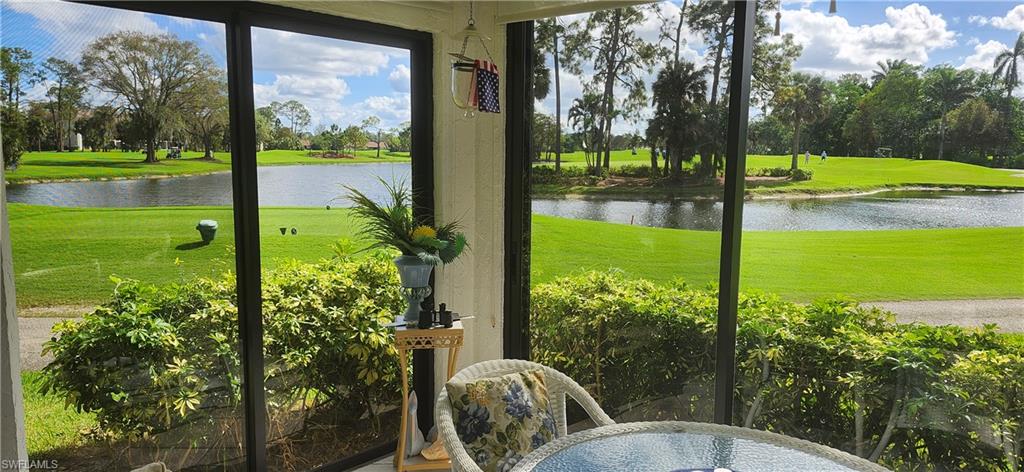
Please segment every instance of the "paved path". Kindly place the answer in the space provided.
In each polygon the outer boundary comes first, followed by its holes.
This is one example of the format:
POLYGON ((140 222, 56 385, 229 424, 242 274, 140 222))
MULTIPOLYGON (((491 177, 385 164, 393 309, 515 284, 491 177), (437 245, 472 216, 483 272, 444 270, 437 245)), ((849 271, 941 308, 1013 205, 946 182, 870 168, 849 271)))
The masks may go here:
POLYGON ((49 354, 45 358, 41 356, 42 344, 51 339, 51 330, 54 324, 67 318, 18 318, 21 353, 21 370, 40 370, 53 359, 49 354))
MULTIPOLYGON (((873 305, 897 314, 897 320, 901 322, 911 322, 918 321, 936 325, 952 324, 968 327, 979 327, 986 323, 996 323, 1003 332, 1024 332, 1024 299, 999 299, 995 300, 904 301, 898 302, 865 302, 864 305, 873 305)), ((42 344, 51 338, 51 329, 54 324, 67 318, 35 317, 33 318, 19 318, 19 327, 21 342, 21 362, 23 370, 39 370, 51 360, 50 356, 41 357, 42 344)))
POLYGON ((957 325, 967 327, 979 327, 988 323, 996 324, 1004 332, 1024 332, 1024 299, 991 299, 985 300, 909 301, 887 302, 864 302, 863 305, 872 305, 896 313, 898 322, 921 322, 934 325, 957 325))

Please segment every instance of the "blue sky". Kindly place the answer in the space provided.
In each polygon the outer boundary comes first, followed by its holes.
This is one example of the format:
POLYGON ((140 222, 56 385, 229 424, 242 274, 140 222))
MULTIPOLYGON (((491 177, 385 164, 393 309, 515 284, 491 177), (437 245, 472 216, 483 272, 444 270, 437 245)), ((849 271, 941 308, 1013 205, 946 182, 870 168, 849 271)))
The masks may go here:
MULTIPOLYGON (((299 100, 312 111, 311 131, 318 126, 357 124, 369 115, 378 116, 385 127, 394 127, 409 119, 409 56, 405 50, 256 28, 253 32, 254 95, 258 107, 273 101, 299 100)), ((171 33, 184 40, 194 41, 223 68, 226 62, 224 27, 220 24, 85 5, 51 1, 4 1, 0 2, 0 45, 30 49, 38 63, 51 56, 77 61, 84 46, 98 37, 122 29, 154 33, 171 33)), ((29 100, 45 99, 45 85, 38 85, 28 92, 29 100)), ((104 101, 104 94, 95 93, 93 101, 104 101)))
MULTIPOLYGON (((888 58, 901 59, 928 66, 943 63, 989 70, 994 56, 1011 45, 1024 26, 1024 3, 1004 1, 939 1, 899 2, 838 0, 838 14, 828 15, 828 1, 784 0, 781 28, 805 48, 795 68, 832 77, 851 72, 870 75, 876 61, 888 58)), ((357 123, 369 115, 378 115, 389 128, 409 118, 409 60, 407 52, 383 47, 259 29, 254 32, 255 97, 258 105, 292 99, 305 103, 313 113, 313 128, 320 125, 357 123)), ((26 47, 41 61, 50 55, 75 60, 83 47, 96 37, 121 29, 157 33, 170 32, 183 39, 194 41, 220 64, 224 64, 224 33, 222 25, 93 6, 45 1, 4 1, 0 2, 0 45, 26 47)), ((580 95, 585 78, 563 75, 563 120, 572 99, 580 95)), ((702 64, 705 48, 697 34, 688 34, 684 55, 689 60, 702 64)), ((640 29, 641 36, 656 42, 660 23, 652 11, 640 29)), ((659 6, 666 17, 677 13, 681 0, 661 2, 659 6)), ((537 105, 540 112, 553 113, 555 101, 552 96, 537 105)), ((616 123, 616 133, 637 129, 638 125, 624 122, 616 123)), ((30 91, 30 99, 43 99, 43 85, 30 91)))

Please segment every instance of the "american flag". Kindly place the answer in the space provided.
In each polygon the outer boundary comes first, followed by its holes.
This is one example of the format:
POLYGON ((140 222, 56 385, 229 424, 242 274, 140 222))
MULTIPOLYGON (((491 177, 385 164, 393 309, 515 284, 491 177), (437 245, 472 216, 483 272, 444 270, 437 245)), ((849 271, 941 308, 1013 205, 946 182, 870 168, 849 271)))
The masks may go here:
POLYGON ((500 113, 499 100, 499 79, 497 66, 493 63, 487 61, 475 60, 475 67, 476 74, 474 78, 475 87, 472 99, 472 105, 478 108, 482 112, 500 113))

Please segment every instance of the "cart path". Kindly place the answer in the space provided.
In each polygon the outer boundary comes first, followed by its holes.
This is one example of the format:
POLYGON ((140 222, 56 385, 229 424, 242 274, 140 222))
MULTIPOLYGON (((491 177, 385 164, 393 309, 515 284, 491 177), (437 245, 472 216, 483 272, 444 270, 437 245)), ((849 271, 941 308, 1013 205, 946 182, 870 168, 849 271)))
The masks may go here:
POLYGON ((986 324, 996 324, 1002 332, 1024 332, 1024 299, 981 299, 977 300, 906 301, 861 302, 866 306, 875 306, 896 314, 897 321, 906 323, 913 322, 920 322, 933 325, 956 325, 966 327, 980 327, 986 324))
MULTIPOLYGON (((980 327, 987 323, 996 323, 1003 332, 1024 332, 1024 299, 991 299, 989 300, 968 300, 863 302, 868 306, 875 306, 896 313, 898 322, 920 322, 936 325, 952 324, 967 327, 980 327)), ((42 345, 51 338, 51 329, 58 322, 69 318, 41 317, 19 317, 19 324, 21 363, 22 370, 39 370, 51 360, 51 356, 41 357, 42 345)))

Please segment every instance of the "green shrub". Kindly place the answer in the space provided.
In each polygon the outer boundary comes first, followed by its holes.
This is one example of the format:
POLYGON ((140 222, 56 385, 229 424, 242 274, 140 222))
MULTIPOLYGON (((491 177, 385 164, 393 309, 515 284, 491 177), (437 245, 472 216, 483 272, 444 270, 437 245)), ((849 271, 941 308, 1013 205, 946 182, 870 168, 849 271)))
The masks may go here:
POLYGON ((648 165, 627 164, 611 168, 609 173, 614 176, 640 178, 650 178, 652 168, 648 165))
MULTIPOLYGON (((158 287, 131 280, 118 280, 111 299, 79 321, 69 320, 54 326, 54 337, 45 347, 55 358, 45 369, 45 391, 60 393, 79 411, 95 412, 101 429, 131 437, 148 436, 185 426, 195 429, 179 437, 194 441, 201 431, 226 431, 240 419, 240 390, 239 329, 234 276, 229 274, 218 280, 199 278, 180 284, 158 287)), ((357 260, 343 257, 314 264, 288 262, 276 269, 264 271, 262 281, 266 397, 271 421, 294 415, 297 410, 307 414, 328 414, 351 418, 374 417, 381 406, 400 400, 396 356, 390 331, 384 327, 403 307, 396 271, 387 254, 378 254, 357 260)))
POLYGON ((795 169, 779 167, 772 168, 764 168, 746 169, 746 176, 765 177, 788 177, 794 181, 801 181, 810 180, 813 175, 813 171, 809 169, 795 169))
POLYGON ((531 182, 535 184, 566 185, 594 185, 605 177, 604 170, 600 176, 591 174, 585 166, 562 166, 560 170, 556 170, 553 166, 540 165, 532 167, 531 174, 531 182))
MULTIPOLYGON (((776 431, 843 449, 900 470, 920 470, 921 464, 953 470, 1017 470, 1024 441, 1024 344, 996 333, 993 326, 978 330, 895 323, 892 314, 839 298, 822 300, 807 306, 786 302, 771 294, 753 293, 740 295, 737 334, 736 424, 776 431)), ((585 386, 611 415, 621 414, 643 405, 674 405, 666 417, 708 421, 702 414, 713 401, 717 292, 714 287, 692 288, 680 282, 662 285, 626 277, 616 272, 590 272, 539 285, 531 292, 532 358, 565 372, 585 386)))

